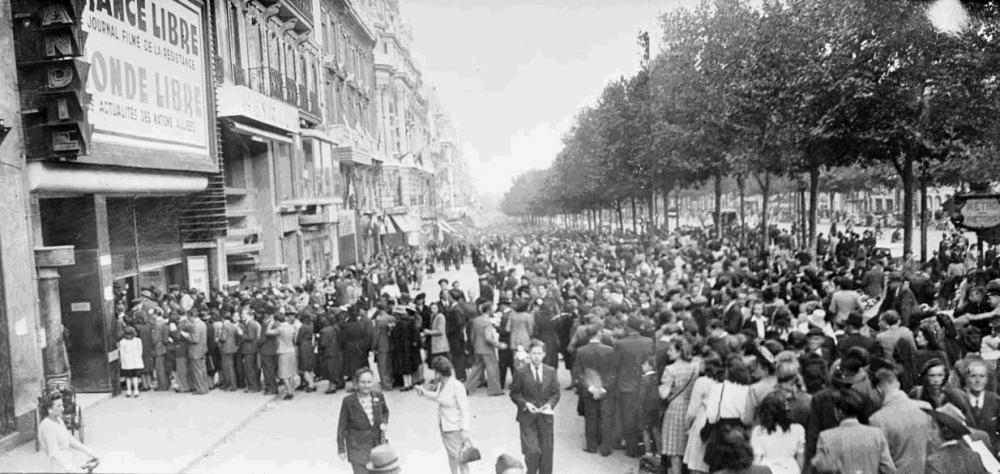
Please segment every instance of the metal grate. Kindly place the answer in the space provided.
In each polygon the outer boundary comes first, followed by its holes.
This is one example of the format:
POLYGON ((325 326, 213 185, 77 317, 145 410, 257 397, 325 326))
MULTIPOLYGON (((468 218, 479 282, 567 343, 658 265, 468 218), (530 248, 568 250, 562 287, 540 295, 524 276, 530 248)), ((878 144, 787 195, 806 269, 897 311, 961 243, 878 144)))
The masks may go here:
POLYGON ((141 270, 158 267, 181 260, 182 252, 179 227, 179 216, 189 201, 190 197, 167 197, 165 198, 107 198, 109 238, 112 261, 112 270, 116 278, 137 274, 141 270))

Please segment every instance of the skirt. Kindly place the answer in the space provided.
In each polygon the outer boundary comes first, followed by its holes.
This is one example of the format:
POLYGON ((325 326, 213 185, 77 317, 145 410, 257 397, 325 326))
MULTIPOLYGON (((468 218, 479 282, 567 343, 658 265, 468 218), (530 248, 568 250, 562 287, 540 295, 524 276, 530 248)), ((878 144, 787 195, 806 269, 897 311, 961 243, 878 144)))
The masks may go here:
POLYGON ((120 372, 121 377, 128 378, 136 378, 141 376, 143 372, 143 369, 122 369, 120 372))
POLYGON ((444 446, 449 458, 458 459, 460 455, 463 446, 462 433, 459 429, 455 431, 442 431, 441 434, 444 446))
POLYGON ((284 353, 282 354, 278 354, 278 377, 281 379, 289 379, 295 377, 297 374, 296 353, 284 353))

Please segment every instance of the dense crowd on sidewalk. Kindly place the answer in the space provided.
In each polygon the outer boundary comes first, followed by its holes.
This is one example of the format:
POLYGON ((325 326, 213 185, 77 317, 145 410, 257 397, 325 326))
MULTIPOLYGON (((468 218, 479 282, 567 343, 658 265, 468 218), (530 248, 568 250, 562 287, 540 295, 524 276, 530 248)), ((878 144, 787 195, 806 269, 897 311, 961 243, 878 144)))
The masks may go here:
MULTIPOLYGON (((123 339, 122 368, 131 394, 146 386, 205 394, 210 389, 261 391, 291 399, 295 389, 313 391, 318 380, 328 380, 328 392, 370 383, 375 391, 416 389, 440 402, 442 421, 450 408, 461 421, 464 397, 485 385, 487 396, 509 394, 518 408, 522 450, 528 473, 552 473, 552 423, 539 422, 560 398, 547 391, 556 370, 569 370, 586 441, 583 450, 606 456, 621 448, 644 469, 671 472, 960 472, 998 472, 995 456, 1000 444, 1000 397, 996 395, 1000 332, 1000 268, 991 247, 982 262, 962 234, 947 236, 927 263, 880 253, 872 235, 832 230, 814 253, 803 250, 792 234, 774 229, 765 245, 763 235, 731 231, 717 238, 710 228, 686 228, 650 235, 577 231, 499 231, 430 253, 427 259, 399 250, 299 285, 247 289, 205 296, 173 289, 162 296, 145 291, 130 309, 119 308, 123 339), (467 252, 481 280, 475 296, 443 278, 433 304, 418 288, 438 265, 459 266, 467 252), (449 409, 441 396, 451 380, 465 387, 449 409), (367 370, 373 353, 379 377, 367 370)), ((455 422, 455 439, 449 439, 442 423, 442 435, 453 462, 470 437, 468 423, 455 422)), ((467 472, 461 463, 452 462, 452 472, 467 472)), ((373 427, 370 401, 363 405, 373 427)), ((379 443, 376 435, 364 456, 379 443)))

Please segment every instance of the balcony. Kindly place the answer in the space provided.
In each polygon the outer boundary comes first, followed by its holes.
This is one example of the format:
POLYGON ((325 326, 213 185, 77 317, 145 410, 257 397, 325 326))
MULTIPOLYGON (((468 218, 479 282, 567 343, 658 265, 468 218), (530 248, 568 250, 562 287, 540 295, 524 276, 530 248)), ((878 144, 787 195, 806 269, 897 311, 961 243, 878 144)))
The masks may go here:
POLYGON ((300 90, 302 85, 297 85, 294 79, 286 76, 284 79, 285 81, 285 95, 284 99, 287 103, 299 106, 300 108, 304 108, 300 101, 301 97, 300 90))
POLYGON ((246 86, 258 93, 281 101, 298 108, 318 118, 320 116, 319 97, 317 91, 310 91, 306 85, 296 82, 293 78, 282 75, 280 71, 269 67, 262 67, 245 69, 235 64, 231 64, 232 75, 231 79, 236 86, 246 86))
POLYGON ((261 3, 269 7, 276 5, 278 6, 277 17, 284 22, 292 19, 296 20, 295 30, 300 33, 304 31, 312 29, 313 19, 313 4, 312 0, 261 0, 261 3))

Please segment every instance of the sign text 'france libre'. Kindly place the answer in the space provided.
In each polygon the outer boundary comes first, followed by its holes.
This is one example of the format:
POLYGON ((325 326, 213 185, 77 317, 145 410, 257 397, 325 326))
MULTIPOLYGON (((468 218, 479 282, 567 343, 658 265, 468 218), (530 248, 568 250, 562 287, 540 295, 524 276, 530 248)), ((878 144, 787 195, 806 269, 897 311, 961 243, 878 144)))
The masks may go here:
POLYGON ((86 89, 92 96, 89 118, 94 128, 94 141, 150 149, 191 153, 210 157, 208 132, 209 126, 206 98, 205 47, 201 5, 189 0, 88 0, 82 19, 83 29, 89 33, 86 42, 86 59, 91 65, 86 89))

